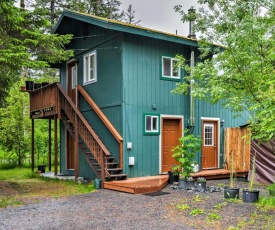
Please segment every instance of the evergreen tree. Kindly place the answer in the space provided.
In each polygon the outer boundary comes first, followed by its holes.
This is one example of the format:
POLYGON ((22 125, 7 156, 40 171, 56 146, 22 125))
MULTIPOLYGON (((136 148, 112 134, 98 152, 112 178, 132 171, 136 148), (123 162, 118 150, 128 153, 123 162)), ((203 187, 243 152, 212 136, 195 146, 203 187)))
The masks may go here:
POLYGON ((18 167, 20 167, 26 157, 27 153, 30 153, 30 146, 31 121, 29 118, 29 99, 28 95, 20 92, 19 89, 19 83, 15 83, 14 87, 11 87, 7 101, 8 105, 4 108, 0 108, 0 142, 3 150, 8 154, 7 159, 16 159, 18 167))
POLYGON ((133 10, 133 6, 131 5, 130 5, 129 6, 126 13, 125 14, 125 22, 130 23, 128 24, 140 25, 141 20, 136 21, 135 18, 135 12, 137 11, 133 10))
POLYGON ((124 14, 120 9, 121 2, 117 0, 60 0, 37 0, 32 3, 32 7, 39 9, 43 9, 47 10, 48 19, 50 20, 52 25, 57 21, 61 14, 63 10, 67 9, 70 10, 82 13, 85 13, 106 18, 117 20, 123 20, 124 14))
POLYGON ((62 36, 51 34, 47 34, 45 29, 49 22, 45 18, 43 10, 36 9, 31 11, 20 8, 14 7, 14 0, 6 0, 0 2, 0 67, 0 105, 4 105, 4 99, 8 92, 11 85, 20 79, 20 76, 24 78, 29 69, 40 69, 49 66, 49 63, 55 63, 66 60, 73 54, 73 51, 65 51, 65 45, 71 40, 71 35, 62 35, 62 36))

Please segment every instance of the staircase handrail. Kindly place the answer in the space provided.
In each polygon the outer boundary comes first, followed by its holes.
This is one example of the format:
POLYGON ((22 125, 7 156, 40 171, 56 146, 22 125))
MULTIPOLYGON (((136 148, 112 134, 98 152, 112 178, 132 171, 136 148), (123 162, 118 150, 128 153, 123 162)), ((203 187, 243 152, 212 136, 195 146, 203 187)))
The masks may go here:
POLYGON ((78 85, 76 86, 79 93, 81 93, 81 94, 87 102, 92 108, 107 128, 112 134, 117 141, 118 141, 119 145, 120 164, 120 167, 122 167, 122 162, 123 156, 122 158, 123 150, 123 139, 121 136, 112 124, 108 119, 97 105, 90 96, 81 85, 78 85))

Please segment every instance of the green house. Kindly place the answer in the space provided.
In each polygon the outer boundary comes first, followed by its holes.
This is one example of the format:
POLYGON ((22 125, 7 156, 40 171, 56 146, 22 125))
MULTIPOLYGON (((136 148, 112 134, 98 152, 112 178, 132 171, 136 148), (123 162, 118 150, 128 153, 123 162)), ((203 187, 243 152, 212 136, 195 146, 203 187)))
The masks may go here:
POLYGON ((59 98, 57 103, 60 107, 56 113, 61 120, 60 133, 60 173, 69 174, 89 178, 101 177, 117 179, 124 179, 128 177, 137 177, 158 175, 167 173, 175 162, 172 156, 171 149, 179 143, 178 138, 182 136, 182 131, 186 128, 203 139, 202 151, 196 155, 196 170, 211 169, 218 169, 223 167, 223 132, 225 127, 235 127, 245 123, 245 117, 235 118, 233 113, 219 105, 211 105, 203 101, 194 100, 188 96, 171 94, 178 82, 184 81, 185 74, 184 70, 175 68, 175 56, 180 53, 188 60, 197 60, 198 54, 198 44, 196 39, 190 38, 89 15, 68 11, 64 11, 53 32, 59 34, 73 34, 73 38, 66 48, 74 51, 74 57, 66 62, 60 64, 60 84, 55 85, 60 93, 56 91, 59 98), (69 111, 81 117, 81 124, 74 121, 69 111), (68 101, 66 105, 62 104, 64 100, 68 101), (91 144, 94 140, 98 144, 91 144), (92 134, 93 138, 89 139, 92 134))

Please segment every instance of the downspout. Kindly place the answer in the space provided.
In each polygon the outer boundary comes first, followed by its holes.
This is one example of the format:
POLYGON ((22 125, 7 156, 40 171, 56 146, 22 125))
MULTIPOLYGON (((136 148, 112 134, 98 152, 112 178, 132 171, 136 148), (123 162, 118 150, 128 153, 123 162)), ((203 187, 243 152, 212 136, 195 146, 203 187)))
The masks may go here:
MULTIPOLYGON (((192 133, 193 133, 195 125, 195 100, 193 96, 194 83, 193 76, 193 71, 195 64, 195 56, 194 47, 191 47, 190 60, 190 65, 191 69, 190 76, 191 77, 190 82, 190 108, 189 121, 188 128, 191 134, 192 133)), ((194 39, 196 39, 196 36, 194 30, 194 24, 195 16, 194 18, 195 10, 192 6, 188 11, 189 16, 190 14, 189 27, 189 33, 188 37, 194 39)))
POLYGON ((192 46, 190 57, 191 55, 190 62, 191 71, 190 76, 191 76, 190 85, 190 107, 189 124, 189 129, 191 133, 193 133, 195 125, 195 102, 193 94, 194 84, 193 76, 194 60, 194 51, 192 46))

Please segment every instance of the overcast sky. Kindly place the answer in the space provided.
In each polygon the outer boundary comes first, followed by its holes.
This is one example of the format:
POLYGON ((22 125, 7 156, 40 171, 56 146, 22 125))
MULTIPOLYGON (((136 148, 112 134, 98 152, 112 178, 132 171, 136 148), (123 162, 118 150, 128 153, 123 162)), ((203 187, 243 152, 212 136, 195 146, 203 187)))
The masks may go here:
POLYGON ((173 8, 176 5, 181 5, 187 10, 192 6, 197 7, 197 0, 120 0, 121 4, 122 2, 121 8, 126 11, 129 5, 133 5, 133 9, 136 11, 135 16, 135 20, 141 20, 141 25, 149 28, 171 33, 176 33, 176 29, 178 33, 180 35, 187 36, 189 32, 188 22, 182 23, 180 14, 175 12, 173 8))

